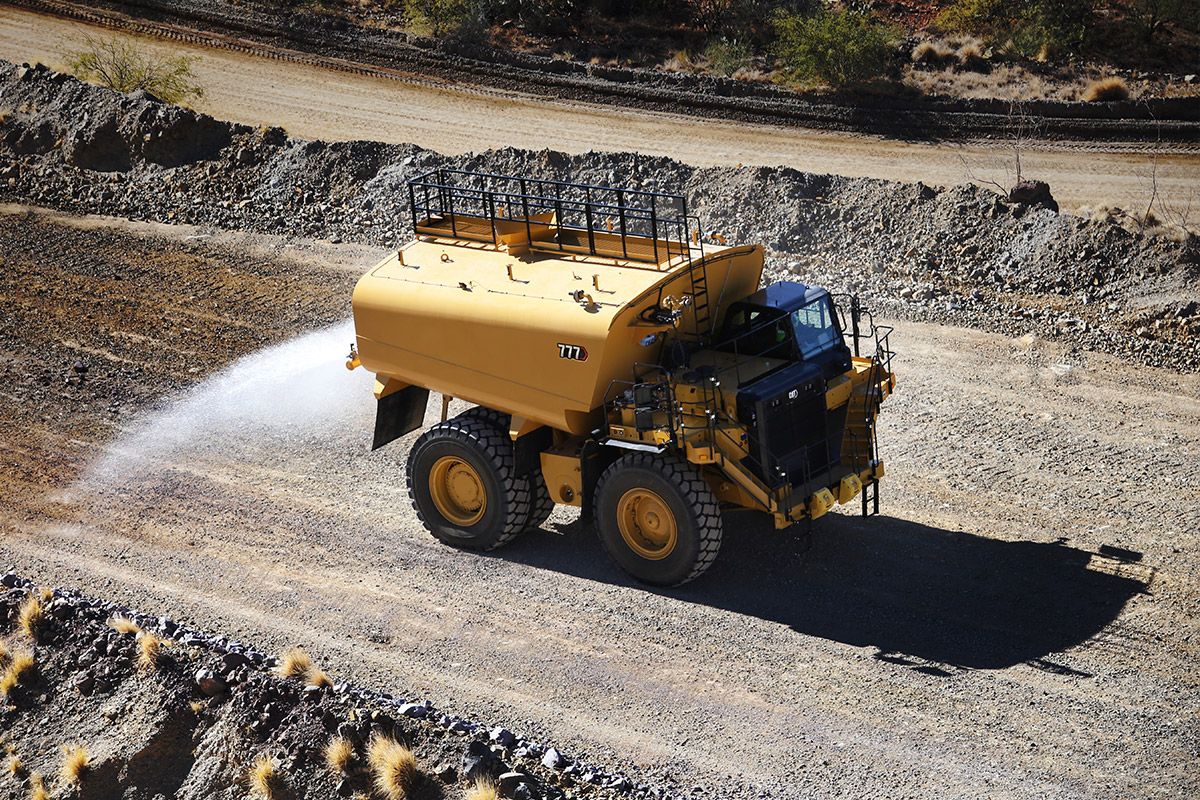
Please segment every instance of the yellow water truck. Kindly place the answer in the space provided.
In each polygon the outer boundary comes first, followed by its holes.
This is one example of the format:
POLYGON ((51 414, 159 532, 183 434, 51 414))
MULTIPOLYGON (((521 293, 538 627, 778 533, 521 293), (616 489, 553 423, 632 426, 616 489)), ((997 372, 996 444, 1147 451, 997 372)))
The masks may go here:
POLYGON ((875 436, 878 408, 895 386, 886 328, 874 325, 854 298, 836 298, 823 289, 785 281, 760 288, 764 251, 757 245, 727 246, 717 237, 704 238, 682 195, 443 169, 412 179, 408 188, 415 239, 364 274, 352 294, 356 341, 346 366, 374 372, 377 407, 373 447, 378 448, 424 426, 430 391, 442 394, 442 419, 414 440, 407 462, 407 483, 417 515, 436 538, 457 548, 492 549, 545 522, 556 505, 574 506, 595 520, 603 546, 617 564, 640 581, 674 586, 697 577, 712 563, 720 546, 723 509, 746 508, 769 514, 781 530, 859 498, 863 514, 878 512, 878 481, 884 475, 875 436), (463 414, 446 419, 450 397, 475 404, 463 414))

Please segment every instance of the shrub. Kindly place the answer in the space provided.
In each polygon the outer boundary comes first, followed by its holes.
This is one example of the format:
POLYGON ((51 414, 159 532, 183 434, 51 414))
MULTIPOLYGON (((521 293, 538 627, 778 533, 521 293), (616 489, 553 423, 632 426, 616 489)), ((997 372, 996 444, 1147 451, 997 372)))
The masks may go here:
POLYGON ((808 13, 820 5, 816 0, 686 0, 684 9, 662 9, 668 18, 682 16, 685 22, 705 33, 742 39, 748 38, 761 41, 768 38, 772 32, 770 22, 773 14, 781 10, 792 13, 808 13))
POLYGON ((68 54, 69 69, 79 78, 97 83, 120 92, 143 90, 169 103, 183 103, 191 99, 203 98, 203 90, 195 81, 192 69, 196 59, 188 56, 165 57, 153 54, 131 41, 86 37, 84 49, 68 54))
POLYGON ((489 781, 483 780, 478 780, 468 789, 465 795, 465 800, 499 800, 499 794, 494 784, 489 781))
POLYGON ((1090 82, 1084 90, 1083 99, 1088 102, 1108 102, 1128 100, 1130 96, 1129 88, 1123 79, 1117 76, 1111 76, 1090 82))
POLYGON ((282 678, 304 678, 313 668, 313 664, 310 658, 302 648, 297 647, 289 650, 281 656, 277 672, 282 678))
POLYGON ((31 653, 21 650, 12 652, 7 666, 0 678, 0 696, 7 697, 17 688, 25 684, 31 676, 36 665, 34 657, 31 653))
POLYGON ((40 598, 31 593, 21 604, 18 611, 17 624, 18 630, 26 637, 36 642, 45 619, 44 607, 40 598))
POLYGON ((345 774, 354 756, 354 748, 350 740, 342 736, 334 736, 327 744, 324 751, 325 762, 330 771, 336 775, 345 774))
POLYGON ((375 785, 379 793, 388 800, 405 800, 409 795, 418 775, 417 762, 411 750, 402 744, 387 736, 377 735, 371 740, 368 750, 368 761, 373 772, 375 785))
POLYGON ((958 68, 963 71, 986 73, 990 71, 991 67, 979 46, 973 43, 968 43, 960 47, 956 54, 958 68))
POLYGON ((751 52, 750 47, 743 42, 722 38, 712 41, 705 49, 703 55, 708 66, 712 71, 728 77, 732 76, 739 70, 747 66, 750 60, 751 52))
POLYGON ((911 60, 914 64, 918 64, 939 67, 943 66, 953 61, 955 56, 954 50, 942 42, 928 41, 923 41, 915 46, 911 54, 911 60))
POLYGON ((282 777, 278 770, 278 766, 274 758, 268 754, 262 754, 256 759, 249 772, 249 782, 252 793, 266 800, 272 800, 279 795, 282 787, 282 777))
POLYGON ((410 18, 426 27, 433 36, 438 37, 443 36, 457 29, 466 22, 470 8, 466 0, 407 0, 406 9, 410 18))
POLYGON ((163 643, 160 638, 149 632, 145 632, 138 638, 138 669, 149 672, 158 668, 163 643))
POLYGON ((1083 44, 1092 27, 1094 12, 1094 0, 955 0, 935 18, 935 27, 944 31, 961 31, 987 37, 1021 56, 1045 58, 1048 54, 1076 49, 1083 44))
POLYGON ((63 747, 64 759, 61 774, 64 782, 69 785, 77 785, 82 783, 91 765, 91 758, 86 748, 81 745, 66 745, 63 747))
POLYGON ((873 23, 866 15, 846 10, 826 11, 807 16, 779 12, 775 18, 776 43, 775 54, 778 65, 789 78, 803 82, 821 81, 837 86, 859 83, 884 75, 888 70, 890 57, 893 51, 891 30, 873 23))
POLYGON ((50 796, 45 786, 44 779, 40 773, 34 772, 29 776, 30 794, 30 800, 49 800, 50 796))

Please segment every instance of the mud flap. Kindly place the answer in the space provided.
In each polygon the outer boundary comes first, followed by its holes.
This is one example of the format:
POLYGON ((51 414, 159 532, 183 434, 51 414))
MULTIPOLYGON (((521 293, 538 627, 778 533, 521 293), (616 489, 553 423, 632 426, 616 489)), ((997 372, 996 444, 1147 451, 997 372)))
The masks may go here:
POLYGON ((385 396, 377 401, 377 411, 372 450, 382 447, 398 438, 423 426, 429 395, 429 389, 416 386, 409 386, 385 396))

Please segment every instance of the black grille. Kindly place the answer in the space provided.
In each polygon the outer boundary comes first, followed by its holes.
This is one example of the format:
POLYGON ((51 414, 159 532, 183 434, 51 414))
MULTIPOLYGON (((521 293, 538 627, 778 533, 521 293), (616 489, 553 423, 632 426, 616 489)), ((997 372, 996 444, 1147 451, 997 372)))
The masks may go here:
POLYGON ((798 486, 823 473, 838 461, 846 412, 844 407, 833 412, 825 411, 824 381, 818 379, 784 390, 761 400, 748 393, 739 397, 739 415, 752 431, 750 444, 751 464, 767 484, 775 488, 785 483, 798 486))

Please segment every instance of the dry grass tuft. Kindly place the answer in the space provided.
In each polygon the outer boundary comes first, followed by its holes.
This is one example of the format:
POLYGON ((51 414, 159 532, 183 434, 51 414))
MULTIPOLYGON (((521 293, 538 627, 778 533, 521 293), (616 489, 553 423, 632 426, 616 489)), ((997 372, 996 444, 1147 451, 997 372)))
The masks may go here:
POLYGON ((163 642, 160 638, 149 632, 143 632, 138 641, 138 669, 149 672, 158 668, 163 642))
POLYGON ((276 670, 278 675, 285 678, 299 678, 306 677, 313 669, 313 663, 307 653, 302 648, 296 647, 284 653, 280 658, 280 663, 276 670))
POLYGON ((33 655, 27 651, 19 650, 13 652, 3 673, 0 677, 0 696, 8 697, 12 691, 25 683, 34 670, 36 663, 33 655))
POLYGON ((0 667, 2 667, 8 662, 11 657, 11 651, 8 645, 4 640, 0 639, 0 667))
POLYGON ((7 763, 5 769, 12 777, 20 777, 24 772, 25 768, 23 763, 19 757, 15 755, 11 755, 7 763))
POLYGON ((493 783, 482 779, 477 781, 467 789, 464 800, 498 800, 499 796, 497 789, 493 783))
POLYGON ((54 590, 50 587, 43 587, 39 589, 39 594, 40 598, 44 604, 49 604, 54 598, 54 590))
POLYGON ((42 601, 38 596, 31 594, 22 602, 18 612, 17 627, 21 634, 36 642, 45 617, 45 609, 42 601))
POLYGON ((374 783, 379 793, 388 800, 406 800, 418 776, 418 767, 415 756, 409 748, 387 736, 377 735, 371 740, 368 751, 368 761, 374 776, 374 783))
POLYGON ((205 707, 203 702, 197 700, 189 701, 189 707, 193 714, 200 715, 205 707))
POLYGON ((83 745, 72 744, 63 746, 64 761, 61 771, 62 779, 69 785, 79 785, 84 779, 91 766, 91 756, 83 745))
POLYGON ((306 684, 327 688, 332 686, 332 680, 327 673, 315 666, 307 653, 301 647, 295 647, 283 654, 280 658, 280 663, 276 670, 277 674, 285 678, 294 678, 303 680, 306 684))
POLYGON ((940 41, 923 41, 915 46, 911 54, 912 63, 938 67, 943 66, 954 60, 954 50, 940 41))
POLYGON ((321 688, 328 688, 332 686, 333 682, 329 675, 319 668, 313 667, 305 676, 306 684, 310 686, 317 686, 321 688))
POLYGON ((336 775, 345 774, 355 755, 353 745, 346 737, 336 736, 329 741, 324 750, 325 762, 330 771, 336 775))
POLYGON ((50 796, 45 786, 43 778, 40 773, 35 772, 30 775, 29 783, 30 785, 30 800, 49 800, 50 796))
POLYGON ((114 617, 108 621, 108 625, 113 629, 119 633, 136 635, 142 631, 141 627, 129 619, 122 617, 114 617))
POLYGON ((958 69, 971 72, 986 73, 990 71, 990 66, 980 46, 970 41, 959 48, 956 55, 958 69))
POLYGON ((262 754, 256 760, 250 770, 249 779, 250 787, 253 793, 266 800, 272 800, 279 795, 282 783, 282 777, 279 771, 278 765, 274 758, 268 754, 262 754))
POLYGON ((1111 76, 1090 82, 1083 91, 1083 99, 1088 102, 1108 102, 1128 100, 1130 96, 1130 92, 1128 86, 1124 80, 1118 76, 1111 76))

